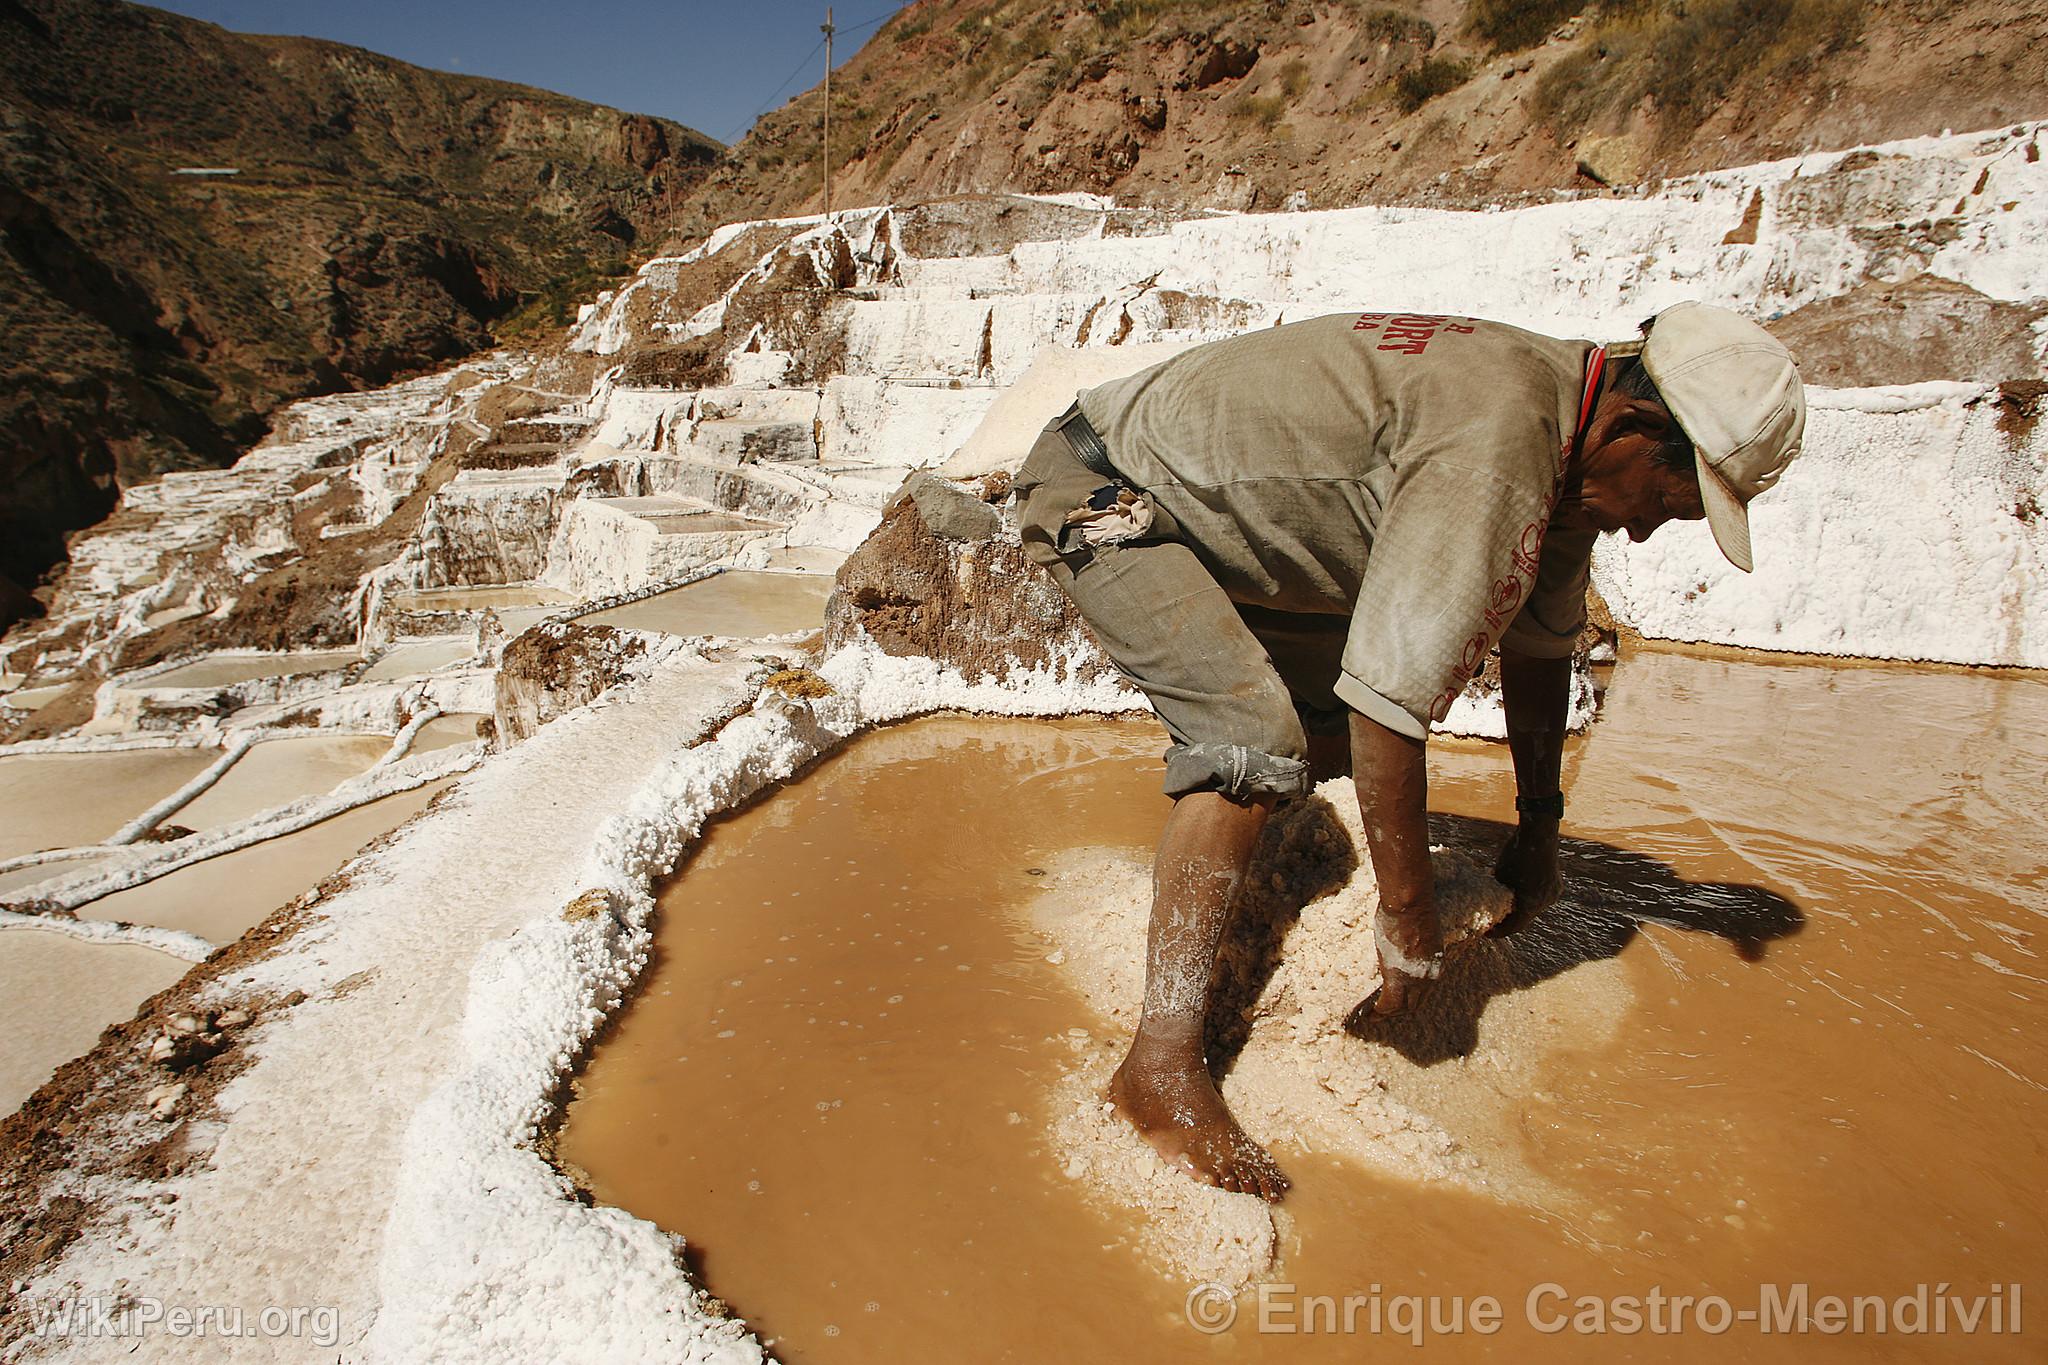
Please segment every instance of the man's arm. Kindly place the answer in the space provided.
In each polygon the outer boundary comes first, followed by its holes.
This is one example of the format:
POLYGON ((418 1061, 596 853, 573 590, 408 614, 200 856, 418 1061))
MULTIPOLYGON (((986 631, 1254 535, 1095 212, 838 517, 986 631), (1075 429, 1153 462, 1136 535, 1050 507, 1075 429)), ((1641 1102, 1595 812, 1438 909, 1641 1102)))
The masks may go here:
MULTIPOLYGON (((1534 657, 1503 646, 1500 657, 1506 727, 1520 797, 1543 798, 1558 794, 1571 679, 1571 658, 1534 657)), ((1501 854, 1494 875, 1515 892, 1515 911, 1504 927, 1514 927, 1554 903, 1562 891, 1557 859, 1559 819, 1552 814, 1522 813, 1517 830, 1501 854)))
POLYGON ((1426 823, 1427 770, 1425 741, 1401 734, 1355 711, 1350 718, 1353 775, 1369 852, 1380 891, 1380 910, 1375 922, 1383 983, 1372 1013, 1387 1015, 1408 1006, 1435 974, 1444 943, 1436 906, 1426 823))

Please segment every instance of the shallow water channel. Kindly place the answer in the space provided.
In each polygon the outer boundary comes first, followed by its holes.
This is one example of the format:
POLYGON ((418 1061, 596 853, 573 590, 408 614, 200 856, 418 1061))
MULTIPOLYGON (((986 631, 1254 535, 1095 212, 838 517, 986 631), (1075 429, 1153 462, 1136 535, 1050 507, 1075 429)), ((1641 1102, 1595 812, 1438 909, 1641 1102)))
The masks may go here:
MULTIPOLYGON (((1232 1328, 1211 1335, 1189 1325, 1188 1290, 1133 1259, 1118 1220, 1062 1177, 1045 1136, 1045 1095, 1070 1027, 1096 1027, 1027 926, 1036 868, 1078 845, 1146 854, 1164 816, 1151 724, 934 719, 865 738, 785 790, 715 826, 663 895, 657 950, 640 995, 588 1064, 558 1146, 598 1196, 686 1236, 692 1268, 788 1360, 1345 1359, 1406 1342, 1394 1329, 1401 1296, 1436 1296, 1435 1355, 1451 1358, 2041 1359, 2040 1333, 1937 1337, 1782 1331, 1678 1313, 1678 1334, 1624 1331, 1629 1297, 1719 1294, 1735 1313, 1825 1295, 2038 1293, 2048 1281, 2048 1215, 2040 1198, 2048 1028, 2039 934, 2048 906, 2048 682, 1929 670, 1737 662, 1639 650, 1616 671, 1603 720, 1568 756, 1568 902, 1507 945, 1538 979, 1618 957, 1635 999, 1618 1038, 1550 1056, 1503 1131, 1468 1134, 1475 1148, 1505 1141, 1561 1194, 1538 1208, 1370 1173, 1280 1144, 1293 1179, 1277 1285, 1239 1300, 1232 1328), (1569 1329, 1581 1295, 1600 1301, 1604 1334, 1569 1329), (1350 1327, 1306 1296, 1355 1296, 1350 1327), (1473 1330, 1488 1295, 1502 1307, 1498 1331, 1473 1330)), ((1513 790, 1503 750, 1442 742, 1431 747, 1437 837, 1482 850, 1498 843, 1513 790)))

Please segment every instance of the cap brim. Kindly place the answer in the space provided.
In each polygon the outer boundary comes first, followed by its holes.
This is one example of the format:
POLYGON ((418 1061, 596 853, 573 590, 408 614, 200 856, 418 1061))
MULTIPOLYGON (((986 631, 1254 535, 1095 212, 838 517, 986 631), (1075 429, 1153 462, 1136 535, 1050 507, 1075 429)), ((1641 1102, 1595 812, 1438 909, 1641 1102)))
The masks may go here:
POLYGON ((1728 485, 1703 457, 1697 459, 1699 483, 1707 521, 1724 556, 1744 573, 1754 571, 1746 509, 1728 485))

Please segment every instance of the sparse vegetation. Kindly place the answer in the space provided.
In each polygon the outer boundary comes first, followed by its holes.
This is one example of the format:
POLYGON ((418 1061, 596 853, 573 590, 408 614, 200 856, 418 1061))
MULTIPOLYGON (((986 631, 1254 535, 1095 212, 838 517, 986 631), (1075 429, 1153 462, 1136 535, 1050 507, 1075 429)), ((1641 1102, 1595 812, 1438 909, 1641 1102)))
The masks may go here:
POLYGON ((1853 45, 1861 35, 1868 0, 1656 0, 1625 0, 1607 7, 1599 24, 1582 47, 1551 68, 1540 81, 1535 109, 1552 128, 1583 127, 1605 114, 1632 107, 1647 97, 1655 107, 1665 136, 1676 136, 1705 116, 1745 79, 1769 79, 1803 74, 1824 57, 1853 45))
POLYGON ((1215 10, 1241 10, 1247 7, 1233 0, 1087 0, 1084 7, 1102 28, 1120 36, 1134 36, 1150 30, 1161 17, 1171 12, 1203 12, 1215 10))
POLYGON ((1404 113, 1412 113, 1430 100, 1465 83, 1471 77, 1471 66, 1464 61, 1432 57, 1399 73, 1392 83, 1396 101, 1404 113))
POLYGON ((1817 58, 1852 43, 1860 33, 1863 5, 1857 0, 1706 0, 1664 10, 1649 40, 1649 82, 1652 96, 1669 116, 1691 119, 1725 96, 1744 73, 1805 69, 1817 58))
POLYGON ((1362 9, 1359 17, 1362 29, 1367 37, 1383 42, 1414 41, 1426 49, 1435 42, 1435 27, 1419 15, 1384 5, 1373 5, 1362 9))
POLYGON ((887 31, 892 41, 899 44, 908 42, 929 32, 933 23, 928 16, 917 20, 891 25, 887 31))
POLYGON ((1586 8, 1582 0, 1473 0, 1467 11, 1466 27, 1470 32, 1484 39, 1495 52, 1515 51, 1539 44, 1564 21, 1586 8))
POLYGON ((633 273, 631 264, 621 258, 582 265, 570 273, 549 281, 538 290, 524 296, 519 307, 497 323, 493 329, 494 338, 503 343, 536 344, 551 333, 572 321, 578 305, 633 273))
POLYGON ((1230 107, 1231 118, 1254 122, 1267 129, 1275 128, 1286 113, 1306 90, 1308 83, 1308 69, 1304 61, 1295 58, 1280 71, 1280 89, 1260 94, 1245 94, 1230 107))

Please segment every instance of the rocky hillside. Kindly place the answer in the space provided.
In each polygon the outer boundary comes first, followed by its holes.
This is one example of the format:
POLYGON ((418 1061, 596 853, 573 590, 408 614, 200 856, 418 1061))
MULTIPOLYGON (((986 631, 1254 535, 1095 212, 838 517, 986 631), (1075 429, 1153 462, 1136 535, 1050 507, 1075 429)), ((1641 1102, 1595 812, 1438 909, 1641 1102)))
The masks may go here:
POLYGON ((63 552, 62 535, 104 516, 121 486, 169 469, 227 464, 263 434, 267 415, 289 398, 382 382, 476 350, 524 324, 549 325, 604 277, 619 273, 716 155, 718 145, 684 127, 519 86, 428 71, 351 47, 303 39, 248 36, 116 0, 0 0, 0 463, 0 622, 34 607, 23 592, 63 552))
MULTIPOLYGON (((1417 200, 1473 203, 1558 187, 1594 188, 1871 141, 2004 124, 2048 112, 2048 14, 2023 0, 1594 0, 916 0, 881 28, 832 83, 838 207, 975 191, 1099 191, 1129 202, 1261 209, 1417 200)), ((821 90, 813 89, 762 120, 705 182, 690 226, 819 206, 821 90)))

